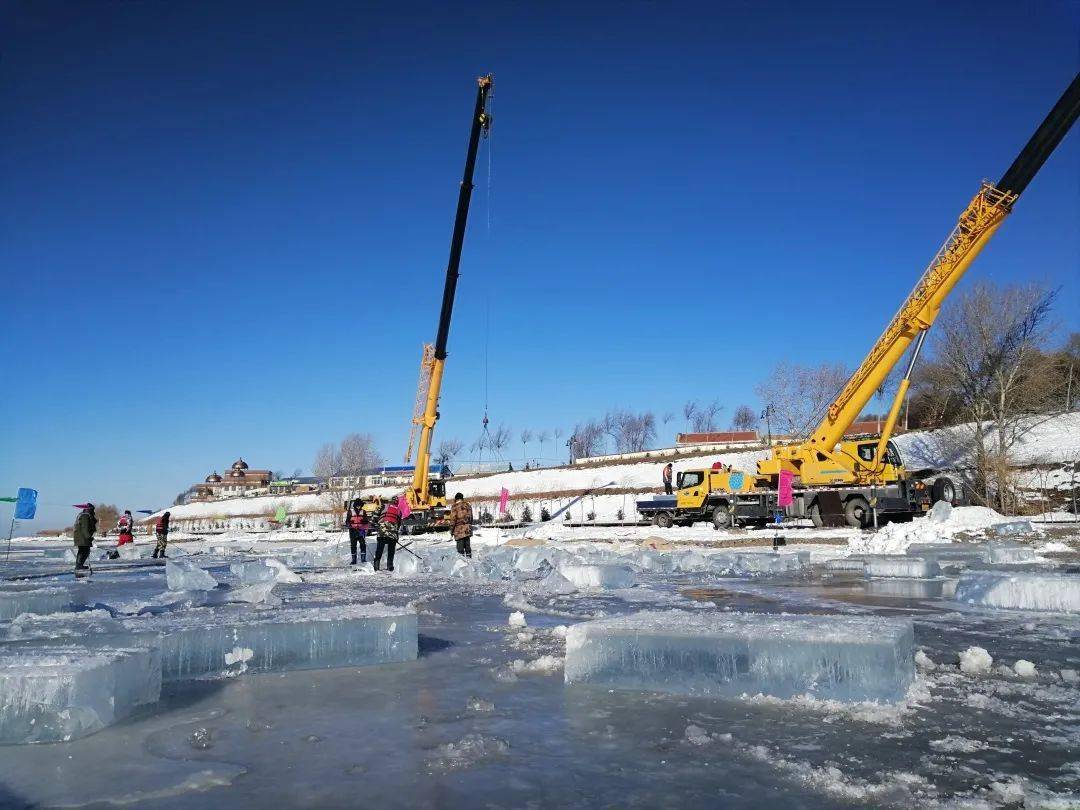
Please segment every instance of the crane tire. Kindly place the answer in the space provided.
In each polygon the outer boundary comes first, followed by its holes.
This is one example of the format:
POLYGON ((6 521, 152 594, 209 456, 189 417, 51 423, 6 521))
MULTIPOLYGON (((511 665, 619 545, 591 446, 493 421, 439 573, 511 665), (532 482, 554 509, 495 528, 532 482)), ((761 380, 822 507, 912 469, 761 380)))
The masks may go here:
POLYGON ((845 517, 849 526, 862 529, 870 526, 872 521, 871 510, 868 502, 864 497, 856 495, 849 498, 844 505, 844 509, 845 517))
POLYGON ((671 514, 666 512, 660 512, 655 515, 653 521, 655 525, 661 528, 671 528, 674 524, 671 514))
POLYGON ((946 476, 942 476, 935 479, 931 488, 931 498, 932 504, 944 500, 950 502, 950 504, 957 502, 957 493, 958 489, 956 483, 950 478, 946 476))

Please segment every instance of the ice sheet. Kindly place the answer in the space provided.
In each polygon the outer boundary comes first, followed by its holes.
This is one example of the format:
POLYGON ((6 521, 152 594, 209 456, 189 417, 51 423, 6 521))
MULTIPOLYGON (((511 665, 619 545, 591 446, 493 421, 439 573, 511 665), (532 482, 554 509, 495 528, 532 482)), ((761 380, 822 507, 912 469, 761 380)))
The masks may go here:
POLYGON ((1073 613, 1080 613, 1080 574, 1059 573, 972 571, 962 572, 956 590, 955 599, 974 606, 1008 609, 1073 613))
POLYGON ((72 601, 71 595, 67 589, 59 587, 40 588, 11 586, 9 585, 0 590, 0 621, 9 620, 24 613, 39 614, 49 614, 68 610, 72 601))
POLYGON ((175 614, 135 617, 123 620, 125 627, 132 631, 153 631, 161 634, 163 676, 166 681, 256 671, 370 665, 414 660, 417 655, 417 619, 414 609, 376 604, 298 608, 264 611, 230 605, 212 608, 198 608, 175 614))
POLYGON ((131 714, 135 707, 158 701, 161 684, 160 649, 146 646, 91 650, 80 646, 33 649, 11 646, 0 649, 0 743, 13 744, 66 741, 91 734, 131 714))
POLYGON ((565 676, 566 683, 589 682, 610 687, 726 697, 760 693, 785 698, 804 694, 843 701, 879 700, 896 701, 904 695, 914 676, 913 626, 910 620, 859 616, 803 616, 666 612, 646 612, 574 625, 567 633, 565 676))

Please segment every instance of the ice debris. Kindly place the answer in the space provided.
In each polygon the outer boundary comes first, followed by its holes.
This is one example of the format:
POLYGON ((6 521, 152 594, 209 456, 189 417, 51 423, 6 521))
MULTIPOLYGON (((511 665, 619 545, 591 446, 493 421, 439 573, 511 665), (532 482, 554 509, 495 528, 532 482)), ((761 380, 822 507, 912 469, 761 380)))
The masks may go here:
POLYGON ((983 647, 973 646, 960 653, 959 662, 960 669, 963 673, 971 675, 984 675, 989 673, 993 664, 993 658, 983 647))
POLYGON ((519 611, 514 611, 509 616, 508 623, 510 627, 522 628, 527 626, 527 621, 523 612, 519 611))
POLYGON ((1080 574, 1049 572, 1009 572, 978 570, 970 570, 962 573, 956 586, 955 599, 970 605, 992 608, 1069 613, 1080 613, 1080 574))
POLYGON ((1014 665, 1014 670, 1017 676, 1026 680, 1032 680, 1037 678, 1037 669, 1033 662, 1023 659, 1018 659, 1014 665))

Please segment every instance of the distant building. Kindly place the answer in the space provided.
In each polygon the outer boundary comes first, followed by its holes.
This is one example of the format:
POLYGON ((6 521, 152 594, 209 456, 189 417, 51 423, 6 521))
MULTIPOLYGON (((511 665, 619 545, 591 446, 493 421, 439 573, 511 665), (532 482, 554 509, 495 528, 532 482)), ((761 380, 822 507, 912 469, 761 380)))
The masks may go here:
POLYGON ((228 472, 223 476, 215 471, 208 475, 202 483, 194 485, 190 490, 188 502, 197 502, 210 501, 261 494, 267 491, 273 476, 271 470, 254 470, 241 458, 232 464, 228 472))

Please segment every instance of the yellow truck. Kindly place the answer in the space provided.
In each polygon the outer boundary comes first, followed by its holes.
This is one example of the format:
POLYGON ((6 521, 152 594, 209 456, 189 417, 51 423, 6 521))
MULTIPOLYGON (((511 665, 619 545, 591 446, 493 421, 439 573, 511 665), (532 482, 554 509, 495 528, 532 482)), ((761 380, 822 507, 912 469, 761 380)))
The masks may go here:
POLYGON ((663 526, 708 518, 717 526, 765 522, 778 513, 811 519, 818 525, 842 514, 848 526, 866 527, 884 519, 908 519, 938 500, 956 501, 963 491, 953 479, 940 476, 928 490, 926 482, 912 480, 890 440, 925 338, 948 295, 1011 211, 1012 207, 1080 115, 1080 77, 1078 73, 997 184, 984 182, 913 289, 817 425, 803 441, 773 448, 752 473, 725 469, 693 470, 681 472, 676 496, 639 502, 637 510, 663 526), (904 355, 910 357, 880 436, 847 440, 844 435, 904 355), (781 509, 778 504, 780 480, 791 481, 792 502, 781 509))

